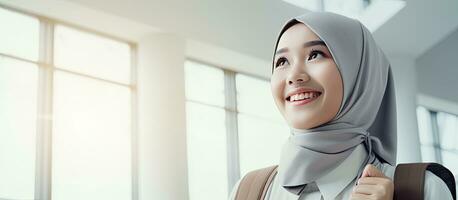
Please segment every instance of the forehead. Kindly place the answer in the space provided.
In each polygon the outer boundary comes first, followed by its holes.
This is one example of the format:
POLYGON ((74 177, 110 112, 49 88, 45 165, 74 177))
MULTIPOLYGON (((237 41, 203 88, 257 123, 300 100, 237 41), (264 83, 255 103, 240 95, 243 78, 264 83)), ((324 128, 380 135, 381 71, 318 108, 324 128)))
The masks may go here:
POLYGON ((302 46, 302 44, 309 41, 318 40, 320 39, 312 30, 302 23, 297 23, 289 28, 282 34, 280 39, 278 43, 277 49, 283 48, 286 47, 302 46))

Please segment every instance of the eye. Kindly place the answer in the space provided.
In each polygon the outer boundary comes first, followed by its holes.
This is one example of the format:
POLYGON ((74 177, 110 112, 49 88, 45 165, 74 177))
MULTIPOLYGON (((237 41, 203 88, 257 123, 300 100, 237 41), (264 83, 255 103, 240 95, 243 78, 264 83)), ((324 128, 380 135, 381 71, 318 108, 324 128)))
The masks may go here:
POLYGON ((275 68, 285 65, 287 62, 288 64, 288 60, 284 57, 279 57, 281 58, 277 59, 275 66, 275 68))
POLYGON ((321 51, 317 50, 312 50, 310 53, 308 59, 307 57, 307 61, 313 60, 319 58, 320 56, 323 57, 324 55, 325 54, 321 51))

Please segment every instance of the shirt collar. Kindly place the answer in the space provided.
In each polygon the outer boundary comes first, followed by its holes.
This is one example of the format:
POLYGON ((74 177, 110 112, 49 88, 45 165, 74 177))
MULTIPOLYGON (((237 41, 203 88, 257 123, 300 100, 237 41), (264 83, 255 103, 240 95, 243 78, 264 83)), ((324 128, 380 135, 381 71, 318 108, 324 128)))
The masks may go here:
POLYGON ((359 169, 367 155, 367 153, 363 144, 359 144, 353 151, 340 165, 324 176, 315 181, 319 189, 325 200, 329 200, 333 199, 344 190, 347 186, 349 184, 354 180, 357 175, 359 169))

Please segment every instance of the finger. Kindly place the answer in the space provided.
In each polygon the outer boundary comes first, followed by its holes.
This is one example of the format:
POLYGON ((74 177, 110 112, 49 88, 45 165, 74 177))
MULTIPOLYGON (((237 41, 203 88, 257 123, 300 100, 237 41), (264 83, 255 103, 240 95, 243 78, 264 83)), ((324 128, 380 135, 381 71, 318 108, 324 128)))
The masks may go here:
POLYGON ((364 169, 361 177, 385 177, 384 174, 373 165, 371 164, 367 164, 369 165, 366 165, 364 169))
POLYGON ((370 195, 375 193, 377 188, 377 186, 375 185, 358 185, 353 188, 353 193, 360 194, 370 195))
POLYGON ((357 193, 352 193, 350 197, 350 200, 365 200, 370 199, 370 195, 357 193))
POLYGON ((357 184, 369 185, 384 184, 389 184, 387 183, 391 180, 389 178, 381 177, 366 177, 358 179, 358 183, 357 184))

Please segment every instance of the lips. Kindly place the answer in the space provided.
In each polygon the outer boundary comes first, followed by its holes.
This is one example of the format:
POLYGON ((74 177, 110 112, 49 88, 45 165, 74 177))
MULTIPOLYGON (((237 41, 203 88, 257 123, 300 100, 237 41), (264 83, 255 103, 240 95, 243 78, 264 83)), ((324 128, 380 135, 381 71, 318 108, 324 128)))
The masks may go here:
POLYGON ((294 91, 289 93, 285 100, 293 105, 303 105, 308 103, 318 98, 322 93, 322 92, 315 90, 303 88, 302 89, 298 89, 294 91))
POLYGON ((289 101, 300 100, 308 98, 312 98, 321 95, 322 92, 318 90, 314 89, 304 88, 299 88, 286 94, 286 96, 287 96, 285 100, 289 101))

